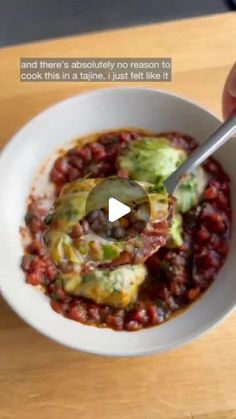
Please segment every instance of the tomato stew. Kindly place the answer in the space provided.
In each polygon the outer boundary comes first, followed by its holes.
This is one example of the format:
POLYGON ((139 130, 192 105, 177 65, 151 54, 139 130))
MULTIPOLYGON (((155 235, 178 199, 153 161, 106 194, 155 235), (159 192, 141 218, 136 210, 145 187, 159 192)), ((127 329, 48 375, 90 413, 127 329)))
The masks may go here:
MULTIPOLYGON (((32 241, 26 248, 22 261, 22 267, 26 274, 26 281, 33 286, 41 285, 50 299, 52 308, 57 312, 76 321, 101 327, 108 327, 118 330, 134 331, 147 327, 160 324, 167 320, 175 312, 186 307, 199 297, 210 285, 224 262, 228 251, 231 215, 230 204, 230 184, 228 176, 218 162, 211 158, 203 166, 210 177, 199 205, 184 215, 183 223, 184 227, 184 243, 180 248, 174 249, 164 247, 145 261, 148 269, 148 277, 140 288, 137 300, 132 306, 124 309, 118 309, 103 305, 99 305, 90 300, 80 297, 70 296, 64 291, 62 282, 57 274, 57 269, 51 260, 42 239, 43 232, 47 227, 48 217, 45 217, 45 210, 41 209, 36 197, 31 197, 25 220, 27 226, 31 233, 32 241)), ((55 185, 57 195, 65 183, 83 177, 104 177, 118 174, 126 177, 128 173, 117 173, 116 165, 117 157, 126 144, 146 134, 140 131, 121 130, 98 135, 96 141, 82 146, 78 145, 66 152, 56 160, 50 174, 50 179, 55 185)), ((188 154, 196 147, 197 143, 191 137, 173 132, 162 134, 176 145, 185 149, 188 154)), ((81 235, 78 231, 73 234, 81 235)))

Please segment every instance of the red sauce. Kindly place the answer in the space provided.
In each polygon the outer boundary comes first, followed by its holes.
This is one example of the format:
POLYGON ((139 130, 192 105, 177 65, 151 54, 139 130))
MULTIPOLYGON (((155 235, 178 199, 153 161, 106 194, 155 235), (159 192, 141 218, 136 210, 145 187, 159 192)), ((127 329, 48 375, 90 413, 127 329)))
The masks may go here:
MULTIPOLYGON (((61 281, 57 277, 57 270, 50 258, 42 240, 42 234, 46 227, 44 222, 45 212, 37 204, 37 198, 32 198, 26 216, 26 224, 32 235, 32 242, 26 249, 22 262, 22 267, 26 274, 26 281, 32 285, 42 285, 50 299, 52 308, 59 313, 73 320, 102 327, 108 327, 118 330, 134 331, 142 328, 160 324, 167 320, 175 312, 186 307, 199 297, 210 285, 224 262, 228 252, 231 216, 230 195, 230 181, 220 164, 215 160, 211 158, 203 165, 209 176, 209 180, 199 205, 184 215, 184 243, 181 248, 171 249, 164 247, 145 261, 150 275, 140 289, 136 303, 131 307, 124 309, 117 309, 107 306, 99 305, 81 297, 73 297, 64 292, 61 281)), ((126 144, 131 141, 147 134, 142 131, 121 130, 102 134, 98 136, 95 142, 76 147, 66 152, 56 160, 50 175, 50 179, 55 185, 57 194, 64 184, 80 177, 88 176, 93 177, 104 177, 117 174, 116 163, 117 157, 126 144)), ((179 133, 172 132, 163 134, 176 145, 185 149, 188 154, 197 146, 196 141, 190 137, 179 133)))

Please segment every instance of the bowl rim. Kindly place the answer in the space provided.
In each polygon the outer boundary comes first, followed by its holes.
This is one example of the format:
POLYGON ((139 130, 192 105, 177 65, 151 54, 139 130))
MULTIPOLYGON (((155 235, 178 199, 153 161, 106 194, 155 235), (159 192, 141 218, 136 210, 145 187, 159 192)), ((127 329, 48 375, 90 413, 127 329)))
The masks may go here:
POLYGON ((52 104, 41 111, 37 113, 27 122, 20 127, 7 141, 2 148, 0 152, 0 165, 1 161, 4 157, 5 152, 11 147, 17 143, 18 139, 18 135, 27 128, 33 123, 44 115, 50 111, 60 107, 61 105, 81 97, 89 96, 93 97, 97 96, 101 93, 107 93, 107 94, 118 91, 144 91, 156 93, 159 93, 166 96, 170 96, 188 103, 204 111, 213 117, 219 124, 223 121, 217 115, 205 106, 201 106, 198 102, 167 90, 165 90, 148 87, 136 86, 116 86, 114 87, 98 88, 83 92, 72 95, 64 99, 58 101, 52 104))
MULTIPOLYGON (((117 357, 126 357, 143 356, 165 352, 183 345, 202 335, 222 322, 234 309, 236 301, 229 306, 213 320, 211 320, 202 327, 191 333, 186 334, 184 337, 174 340, 163 348, 151 348, 148 350, 139 349, 136 351, 132 349, 131 351, 128 350, 108 351, 105 347, 104 350, 96 349, 84 349, 79 346, 81 345, 73 345, 63 340, 63 336, 53 336, 41 326, 35 324, 36 322, 24 314, 24 309, 21 310, 13 304, 14 302, 10 296, 2 289, 0 283, 0 293, 4 299, 14 312, 28 324, 43 335, 51 339, 60 344, 85 353, 89 353, 95 355, 99 355, 117 357)), ((188 99, 183 96, 173 93, 167 90, 152 88, 129 86, 114 86, 116 87, 101 88, 97 88, 70 96, 67 98, 53 104, 38 113, 25 124, 11 137, 3 148, 0 155, 0 166, 5 155, 12 147, 14 148, 17 143, 22 141, 21 134, 25 132, 23 131, 33 124, 45 114, 52 110, 55 110, 64 104, 68 103, 81 97, 87 97, 92 98, 96 96, 117 92, 128 91, 135 91, 159 93, 163 95, 172 97, 193 105, 193 106, 202 110, 214 118, 216 122, 220 123, 220 119, 212 112, 204 106, 202 106, 196 102, 188 99)), ((140 333, 138 331, 132 333, 140 333)))

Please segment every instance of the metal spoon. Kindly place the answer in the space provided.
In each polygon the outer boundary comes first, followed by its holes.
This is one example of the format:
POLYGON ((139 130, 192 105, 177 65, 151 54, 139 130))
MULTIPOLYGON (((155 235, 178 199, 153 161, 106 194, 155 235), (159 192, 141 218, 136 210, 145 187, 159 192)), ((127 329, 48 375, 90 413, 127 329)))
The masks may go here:
POLYGON ((181 178, 184 174, 193 171, 204 161, 219 148, 236 132, 236 113, 233 114, 211 134, 209 138, 204 142, 196 149, 193 152, 178 169, 165 180, 164 184, 169 194, 173 194, 173 193, 181 178))

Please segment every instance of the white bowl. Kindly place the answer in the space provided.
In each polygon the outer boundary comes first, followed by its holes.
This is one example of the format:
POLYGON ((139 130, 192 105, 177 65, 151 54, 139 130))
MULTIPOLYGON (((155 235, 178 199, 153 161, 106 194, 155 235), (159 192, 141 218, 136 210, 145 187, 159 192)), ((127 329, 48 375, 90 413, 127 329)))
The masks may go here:
MULTIPOLYGON (((19 233, 19 226, 23 224, 23 220, 26 208, 26 200, 34 177, 41 163, 55 150, 73 139, 93 132, 123 127, 137 127, 157 131, 179 131, 191 135, 201 142, 218 126, 219 120, 208 111, 192 102, 168 93, 155 90, 138 88, 115 88, 95 91, 70 98, 48 109, 36 117, 18 132, 3 151, 0 158, 0 187, 1 207, 0 230, 1 243, 0 264, 0 284, 2 295, 12 308, 28 323, 46 336, 75 349, 92 353, 115 356, 133 356, 165 351, 191 340, 217 323, 234 307, 236 300, 236 279, 234 271, 236 252, 235 235, 233 231, 229 255, 225 264, 210 288, 200 299, 181 314, 162 325, 135 332, 116 332, 110 329, 103 329, 83 325, 63 317, 52 310, 46 297, 33 287, 25 283, 24 275, 19 266, 22 253, 22 246, 19 233)), ((236 181, 235 159, 236 151, 236 141, 230 141, 215 155, 231 177, 233 214, 235 219, 236 181)))

